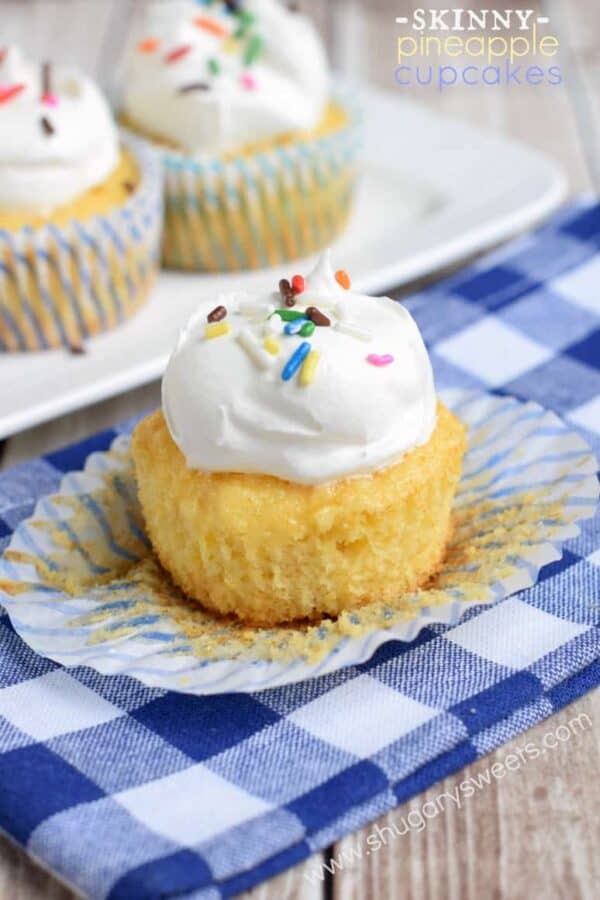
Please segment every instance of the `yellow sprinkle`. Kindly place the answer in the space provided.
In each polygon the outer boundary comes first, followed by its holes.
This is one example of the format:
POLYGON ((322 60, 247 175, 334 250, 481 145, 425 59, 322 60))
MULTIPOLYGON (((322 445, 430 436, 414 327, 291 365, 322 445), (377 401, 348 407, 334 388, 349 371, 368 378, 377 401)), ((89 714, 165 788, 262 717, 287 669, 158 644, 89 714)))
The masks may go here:
POLYGON ((309 386, 314 380, 316 372, 320 359, 321 354, 317 351, 313 350, 307 356, 302 366, 299 379, 302 386, 309 386))
POLYGON ((205 328, 205 337, 208 339, 212 339, 227 335, 230 331, 230 326, 228 322, 218 322, 220 323, 210 324, 205 328))
POLYGON ((228 36, 223 42, 222 48, 225 53, 232 53, 235 51, 237 44, 236 40, 232 36, 228 36))
POLYGON ((265 350, 274 356, 278 355, 281 349, 280 344, 273 336, 267 336, 263 342, 263 346, 265 350))

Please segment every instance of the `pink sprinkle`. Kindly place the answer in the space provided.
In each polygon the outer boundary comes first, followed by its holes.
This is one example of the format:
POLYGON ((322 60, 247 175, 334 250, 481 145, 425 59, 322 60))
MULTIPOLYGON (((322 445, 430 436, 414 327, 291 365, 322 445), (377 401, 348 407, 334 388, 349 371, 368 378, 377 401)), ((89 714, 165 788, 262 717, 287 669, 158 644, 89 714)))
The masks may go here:
POLYGON ((177 47, 172 50, 163 58, 166 63, 172 63, 177 61, 185 57, 192 49, 191 45, 187 44, 185 45, 181 45, 177 47))
POLYGON ((59 103, 58 96, 52 93, 46 93, 41 97, 41 102, 45 105, 55 107, 57 107, 59 103))
POLYGON ((248 72, 242 74, 241 78, 241 82, 244 87, 248 90, 252 90, 256 89, 257 85, 256 80, 252 74, 248 72))
POLYGON ((390 354, 378 355, 380 354, 369 354, 366 358, 368 362, 372 365, 379 367, 386 366, 394 362, 394 356, 390 354))

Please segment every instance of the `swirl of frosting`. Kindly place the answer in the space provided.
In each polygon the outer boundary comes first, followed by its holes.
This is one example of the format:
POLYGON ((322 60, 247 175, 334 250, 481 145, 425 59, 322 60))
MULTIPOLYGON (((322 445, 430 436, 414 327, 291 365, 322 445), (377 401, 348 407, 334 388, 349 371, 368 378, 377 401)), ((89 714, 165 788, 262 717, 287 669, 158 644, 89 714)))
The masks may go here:
POLYGON ((35 64, 25 59, 17 47, 8 47, 0 50, 0 208, 13 210, 30 210, 46 214, 67 203, 107 178, 118 162, 119 145, 117 132, 107 103, 95 85, 75 70, 35 64))
POLYGON ((213 154, 238 149, 245 145, 281 134, 316 127, 323 116, 328 96, 328 66, 320 37, 310 21, 274 0, 218 0, 196 3, 183 0, 167 3, 163 1, 149 6, 139 40, 129 56, 123 93, 122 112, 133 127, 193 154, 213 154))
POLYGON ((327 253, 304 283, 296 276, 294 287, 305 290, 290 297, 290 286, 284 282, 280 290, 255 297, 239 293, 218 298, 217 307, 198 310, 183 331, 168 364, 162 384, 163 411, 170 432, 191 468, 212 472, 261 473, 294 482, 312 485, 371 472, 399 461, 406 452, 428 440, 436 423, 436 397, 430 360, 416 324, 405 307, 388 298, 372 298, 341 287, 349 282, 341 275, 333 276, 327 253), (284 296, 296 305, 286 306, 284 296))

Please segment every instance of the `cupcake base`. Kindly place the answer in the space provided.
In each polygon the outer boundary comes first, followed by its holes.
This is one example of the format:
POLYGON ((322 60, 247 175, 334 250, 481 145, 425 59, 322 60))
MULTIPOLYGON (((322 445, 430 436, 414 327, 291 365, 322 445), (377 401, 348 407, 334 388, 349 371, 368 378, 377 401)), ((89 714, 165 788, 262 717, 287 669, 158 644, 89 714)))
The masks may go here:
POLYGON ((371 474, 312 488, 261 475, 208 473, 191 470, 170 435, 160 410, 138 425, 132 443, 140 499, 150 538, 160 561, 186 595, 216 613, 235 616, 252 625, 268 626, 298 620, 334 616, 372 601, 388 602, 424 584, 440 567, 451 529, 451 507, 459 477, 466 441, 463 425, 440 403, 436 428, 428 443, 410 452, 398 464, 371 474))

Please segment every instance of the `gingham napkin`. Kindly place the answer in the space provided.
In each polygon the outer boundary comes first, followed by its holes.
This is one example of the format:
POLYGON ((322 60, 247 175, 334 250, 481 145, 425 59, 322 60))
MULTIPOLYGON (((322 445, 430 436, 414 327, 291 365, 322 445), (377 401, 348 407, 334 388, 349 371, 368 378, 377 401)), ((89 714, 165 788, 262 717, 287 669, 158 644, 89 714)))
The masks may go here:
MULTIPOLYGON (((413 644, 386 643, 367 664, 315 680, 253 695, 191 697, 147 688, 129 678, 103 676, 81 668, 66 670, 32 653, 14 633, 5 615, 0 620, 0 827, 79 890, 94 898, 154 898, 191 893, 198 898, 229 897, 292 865, 496 747, 600 683, 600 518, 583 524, 582 536, 569 542, 562 560, 544 569, 538 585, 491 608, 475 609, 458 627, 425 629, 413 644)), ((534 400, 562 415, 600 449, 600 206, 581 205, 567 210, 535 235, 521 240, 408 301, 429 345, 439 385, 496 389, 534 400)), ((78 445, 21 466, 0 476, 0 550, 40 496, 57 488, 63 472, 81 467, 90 451, 107 448, 117 432, 108 431, 78 445)))

